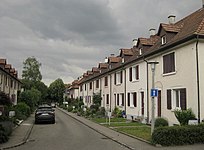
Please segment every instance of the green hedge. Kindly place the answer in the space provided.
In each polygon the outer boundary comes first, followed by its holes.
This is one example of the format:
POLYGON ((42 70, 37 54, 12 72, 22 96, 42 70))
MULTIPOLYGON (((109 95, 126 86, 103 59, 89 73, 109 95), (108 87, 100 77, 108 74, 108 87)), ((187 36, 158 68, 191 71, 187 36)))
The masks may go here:
POLYGON ((204 143, 204 125, 202 124, 203 125, 180 126, 164 127, 156 128, 153 133, 152 138, 152 140, 153 144, 159 144, 164 146, 177 145, 182 145, 198 143, 204 143))
POLYGON ((29 106, 23 102, 21 102, 17 104, 14 109, 15 109, 16 114, 16 118, 21 120, 25 120, 26 118, 30 116, 31 112, 31 110, 29 106))
POLYGON ((2 126, 1 124, 0 127, 0 144, 8 141, 8 136, 6 135, 6 131, 5 130, 2 126))

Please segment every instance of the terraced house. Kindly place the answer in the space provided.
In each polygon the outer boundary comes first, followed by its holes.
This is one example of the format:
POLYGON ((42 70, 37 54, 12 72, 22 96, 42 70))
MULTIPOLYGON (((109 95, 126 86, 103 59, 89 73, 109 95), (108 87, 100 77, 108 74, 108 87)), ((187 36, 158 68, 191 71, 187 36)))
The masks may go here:
POLYGON ((127 119, 138 119, 145 123, 151 121, 151 115, 152 109, 150 93, 152 86, 152 72, 150 62, 157 62, 155 73, 155 78, 154 82, 155 86, 158 90, 158 95, 154 100, 155 116, 167 118, 171 126, 178 123, 174 115, 174 109, 180 109, 185 110, 191 107, 199 122, 204 119, 204 93, 201 91, 204 91, 204 8, 202 8, 177 22, 176 23, 176 18, 173 14, 168 17, 169 23, 161 23, 156 33, 155 29, 149 29, 150 35, 148 38, 138 38, 133 41, 133 47, 128 49, 121 49, 119 54, 116 56, 110 55, 112 56, 106 58, 104 63, 99 63, 99 66, 94 69, 98 72, 90 71, 86 72, 79 81, 80 90, 79 95, 84 101, 85 105, 90 106, 92 103, 93 94, 100 92, 102 99, 102 105, 107 111, 111 111, 116 107, 126 111, 127 119))
POLYGON ((0 59, 0 92, 4 94, 5 94, 10 97, 12 104, 15 105, 17 104, 17 93, 19 89, 20 91, 21 87, 21 83, 19 79, 18 80, 18 76, 17 69, 16 71, 14 67, 13 69, 11 64, 7 64, 6 59, 0 59))

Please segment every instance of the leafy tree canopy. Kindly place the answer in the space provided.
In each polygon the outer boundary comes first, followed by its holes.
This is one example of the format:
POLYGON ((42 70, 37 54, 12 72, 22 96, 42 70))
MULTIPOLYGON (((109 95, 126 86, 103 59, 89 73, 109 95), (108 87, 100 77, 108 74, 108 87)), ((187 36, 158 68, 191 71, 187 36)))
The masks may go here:
POLYGON ((54 101, 57 102, 62 103, 63 99, 63 95, 65 90, 65 86, 62 80, 63 79, 58 78, 60 79, 57 79, 53 82, 50 84, 49 89, 50 98, 54 101))
POLYGON ((24 79, 34 81, 40 81, 42 80, 42 76, 40 71, 41 63, 39 63, 35 57, 29 57, 23 62, 24 68, 23 66, 22 77, 24 79))

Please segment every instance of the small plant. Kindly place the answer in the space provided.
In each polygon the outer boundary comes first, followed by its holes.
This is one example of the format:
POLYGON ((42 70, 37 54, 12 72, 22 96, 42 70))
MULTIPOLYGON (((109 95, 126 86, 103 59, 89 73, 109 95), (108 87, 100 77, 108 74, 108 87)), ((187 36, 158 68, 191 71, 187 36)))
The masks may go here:
POLYGON ((112 113, 113 116, 119 118, 123 117, 122 114, 122 110, 121 110, 117 107, 116 106, 112 113))
POLYGON ((155 123, 155 127, 159 127, 168 126, 168 120, 167 120, 164 118, 156 118, 155 123))
POLYGON ((186 110, 175 110, 174 113, 176 117, 180 124, 181 125, 188 125, 189 120, 191 120, 195 119, 195 115, 192 110, 193 109, 188 109, 186 110))

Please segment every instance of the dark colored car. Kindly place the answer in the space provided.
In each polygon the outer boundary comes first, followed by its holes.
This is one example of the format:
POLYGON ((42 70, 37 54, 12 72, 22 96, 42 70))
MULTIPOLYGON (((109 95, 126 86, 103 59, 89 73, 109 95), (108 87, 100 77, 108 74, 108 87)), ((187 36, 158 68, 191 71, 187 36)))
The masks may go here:
POLYGON ((52 110, 52 107, 48 105, 42 105, 38 107, 35 113, 35 121, 36 125, 38 123, 45 122, 49 122, 54 124, 55 122, 55 112, 53 108, 52 110))

